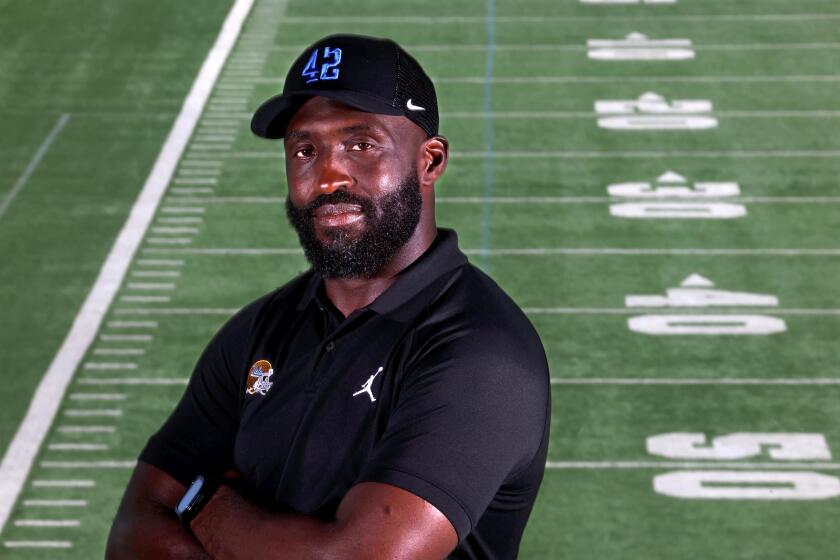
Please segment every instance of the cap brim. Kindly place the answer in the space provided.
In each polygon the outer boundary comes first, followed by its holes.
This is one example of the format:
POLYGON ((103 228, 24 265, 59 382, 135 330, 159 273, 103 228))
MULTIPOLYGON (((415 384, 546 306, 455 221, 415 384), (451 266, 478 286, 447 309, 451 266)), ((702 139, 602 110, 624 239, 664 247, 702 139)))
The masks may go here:
POLYGON ((402 110, 394 107, 388 100, 362 93, 345 90, 299 90, 272 97, 261 105, 254 114, 251 121, 251 129, 254 134, 261 137, 272 139, 283 138, 289 123, 296 112, 306 101, 316 96, 324 97, 336 100, 366 112, 390 115, 403 115, 402 110))

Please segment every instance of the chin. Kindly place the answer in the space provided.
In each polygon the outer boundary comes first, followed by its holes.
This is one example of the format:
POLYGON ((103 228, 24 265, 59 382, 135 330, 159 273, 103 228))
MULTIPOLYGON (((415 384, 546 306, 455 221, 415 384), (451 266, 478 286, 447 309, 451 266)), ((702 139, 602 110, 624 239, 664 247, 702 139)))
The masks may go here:
POLYGON ((357 242, 364 235, 365 227, 353 225, 344 226, 316 227, 316 234, 323 247, 335 250, 344 248, 357 242))

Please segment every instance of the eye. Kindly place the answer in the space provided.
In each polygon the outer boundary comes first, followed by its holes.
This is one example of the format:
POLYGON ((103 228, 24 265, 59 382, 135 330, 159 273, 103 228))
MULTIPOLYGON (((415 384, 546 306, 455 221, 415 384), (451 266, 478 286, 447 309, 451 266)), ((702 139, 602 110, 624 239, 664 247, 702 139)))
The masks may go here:
POLYGON ((355 142, 351 144, 350 149, 352 151, 367 151, 373 148, 373 144, 368 142, 360 141, 359 142, 355 142))
POLYGON ((295 151, 293 155, 295 158, 299 158, 303 159, 311 157, 314 155, 314 148, 311 146, 306 146, 299 148, 295 151))

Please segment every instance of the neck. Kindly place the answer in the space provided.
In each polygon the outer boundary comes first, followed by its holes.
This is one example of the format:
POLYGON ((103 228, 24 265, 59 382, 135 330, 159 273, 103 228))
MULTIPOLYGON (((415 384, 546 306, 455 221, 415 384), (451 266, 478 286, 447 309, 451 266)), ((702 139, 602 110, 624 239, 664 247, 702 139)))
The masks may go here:
POLYGON ((418 227, 414 235, 375 276, 368 278, 350 278, 324 279, 326 294, 339 311, 346 317, 356 310, 364 307, 370 304, 394 283, 399 273, 419 258, 432 244, 436 235, 436 230, 433 223, 430 227, 418 227))

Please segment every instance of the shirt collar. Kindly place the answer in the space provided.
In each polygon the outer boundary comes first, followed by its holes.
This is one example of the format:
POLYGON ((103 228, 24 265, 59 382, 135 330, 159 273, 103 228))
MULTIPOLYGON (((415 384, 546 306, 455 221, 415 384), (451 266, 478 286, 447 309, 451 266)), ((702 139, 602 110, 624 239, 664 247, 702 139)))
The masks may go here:
MULTIPOLYGON (((395 282, 366 308, 380 314, 387 314, 399 308, 443 275, 468 263, 467 257, 460 251, 456 232, 450 229, 438 228, 436 237, 429 249, 399 274, 395 282)), ((318 298, 319 287, 323 284, 319 274, 311 272, 311 277, 297 307, 298 310, 303 310, 314 301, 321 309, 325 306, 318 298)))

